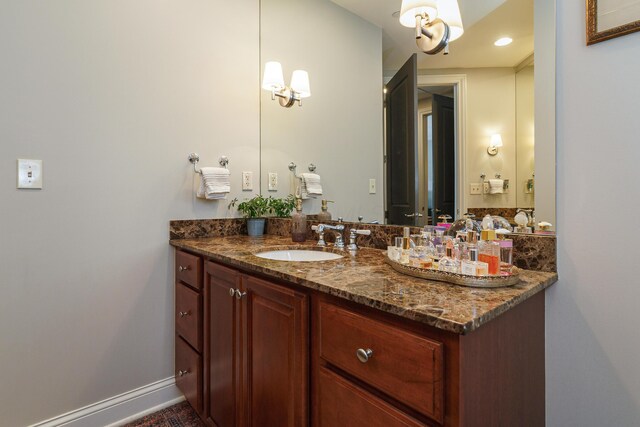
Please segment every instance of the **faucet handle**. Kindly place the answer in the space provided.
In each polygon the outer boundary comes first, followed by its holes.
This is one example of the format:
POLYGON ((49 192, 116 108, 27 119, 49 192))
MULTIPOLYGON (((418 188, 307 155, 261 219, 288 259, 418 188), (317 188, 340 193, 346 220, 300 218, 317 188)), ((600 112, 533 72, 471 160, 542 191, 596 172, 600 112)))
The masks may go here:
POLYGON ((350 231, 348 250, 353 251, 357 250, 358 248, 356 241, 357 234, 358 235, 371 235, 371 230, 358 229, 352 228, 350 231))

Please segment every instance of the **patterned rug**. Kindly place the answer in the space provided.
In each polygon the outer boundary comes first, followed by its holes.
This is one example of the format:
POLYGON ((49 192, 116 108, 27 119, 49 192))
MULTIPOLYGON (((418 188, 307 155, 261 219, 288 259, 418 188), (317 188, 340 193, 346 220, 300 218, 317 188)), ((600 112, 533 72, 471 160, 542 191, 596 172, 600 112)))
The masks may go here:
POLYGON ((196 413, 187 402, 183 402, 146 416, 140 419, 125 425, 124 427, 204 427, 205 425, 200 419, 196 413))

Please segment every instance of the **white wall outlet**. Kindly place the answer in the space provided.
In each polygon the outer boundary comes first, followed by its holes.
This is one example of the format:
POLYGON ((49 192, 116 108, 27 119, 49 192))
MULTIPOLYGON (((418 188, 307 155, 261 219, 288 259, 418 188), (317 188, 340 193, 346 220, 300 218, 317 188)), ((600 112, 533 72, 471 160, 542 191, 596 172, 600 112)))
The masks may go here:
POLYGON ((278 174, 271 171, 268 175, 268 191, 277 191, 278 181, 278 174))
POLYGON ((253 176, 252 172, 248 171, 246 171, 242 173, 242 190, 245 191, 252 191, 253 189, 253 176))
POLYGON ((470 194, 473 195, 481 195, 482 193, 482 184, 480 183, 470 183, 470 194))
POLYGON ((369 179, 369 194, 376 194, 376 180, 374 179, 369 179))
POLYGON ((42 189, 43 176, 42 173, 42 160, 24 159, 17 159, 17 189, 42 189))
POLYGON ((484 194, 488 194, 489 192, 489 184, 488 182, 484 182, 483 185, 483 192, 484 194))

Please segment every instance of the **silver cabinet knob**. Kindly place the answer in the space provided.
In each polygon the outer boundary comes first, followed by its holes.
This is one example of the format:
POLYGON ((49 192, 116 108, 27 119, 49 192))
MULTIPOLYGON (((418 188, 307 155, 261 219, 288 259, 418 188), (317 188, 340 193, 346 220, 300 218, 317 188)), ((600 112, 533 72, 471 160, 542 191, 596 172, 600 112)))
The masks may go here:
POLYGON ((363 363, 365 363, 369 361, 369 360, 373 355, 373 350, 371 349, 363 349, 361 348, 357 350, 356 355, 359 361, 363 363))
POLYGON ((235 294, 236 290, 234 288, 230 288, 229 290, 229 294, 232 298, 235 294))
POLYGON ((180 318, 181 317, 189 316, 191 314, 190 311, 185 311, 187 312, 180 311, 179 314, 180 318))
POLYGON ((179 370, 177 375, 181 377, 190 373, 189 370, 179 370))
POLYGON ((184 266, 179 266, 178 269, 181 273, 182 272, 187 271, 191 269, 191 266, 187 265, 186 267, 184 266))
POLYGON ((244 296, 246 295, 246 292, 243 292, 238 289, 235 290, 235 295, 238 300, 239 300, 244 296))

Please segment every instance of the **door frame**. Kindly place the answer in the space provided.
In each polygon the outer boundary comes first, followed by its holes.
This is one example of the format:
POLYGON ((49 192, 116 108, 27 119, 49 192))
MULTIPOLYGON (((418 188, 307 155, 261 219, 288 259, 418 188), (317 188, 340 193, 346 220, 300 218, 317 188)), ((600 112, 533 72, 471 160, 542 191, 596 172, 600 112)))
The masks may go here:
MULTIPOLYGON (((417 79, 417 86, 436 86, 449 85, 453 86, 454 94, 455 121, 456 137, 455 157, 456 187, 456 214, 459 218, 467 209, 467 196, 465 192, 466 174, 466 125, 467 121, 466 117, 467 105, 467 74, 461 74, 425 75, 418 74, 417 79)), ((383 152, 386 153, 386 131, 384 131, 383 140, 383 152)), ((390 81, 391 77, 385 77, 384 80, 385 85, 390 81)), ((387 195, 385 190, 384 198, 386 207, 386 199, 387 195)), ((386 173, 384 175, 385 183, 387 178, 386 173)), ((386 130, 386 122, 382 128, 386 130)))
POLYGON ((418 74, 418 87, 423 86, 436 86, 449 85, 453 86, 454 96, 455 122, 456 135, 455 136, 455 164, 456 186, 456 199, 455 206, 456 216, 459 217, 466 212, 467 206, 467 197, 465 192, 466 174, 466 134, 467 78, 466 74, 423 75, 418 74))

